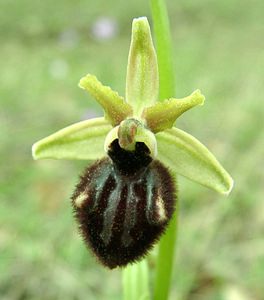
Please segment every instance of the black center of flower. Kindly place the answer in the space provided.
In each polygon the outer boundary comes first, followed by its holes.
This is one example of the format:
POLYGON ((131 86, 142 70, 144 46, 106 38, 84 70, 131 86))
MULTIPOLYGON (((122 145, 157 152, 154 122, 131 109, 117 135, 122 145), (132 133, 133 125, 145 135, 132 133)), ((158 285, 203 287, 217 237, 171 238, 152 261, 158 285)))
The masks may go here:
POLYGON ((126 176, 133 175, 145 168, 149 165, 152 160, 150 155, 150 151, 145 144, 141 142, 137 142, 135 146, 135 151, 128 151, 121 148, 118 142, 118 138, 111 143, 109 148, 108 155, 113 160, 114 165, 121 174, 126 176))

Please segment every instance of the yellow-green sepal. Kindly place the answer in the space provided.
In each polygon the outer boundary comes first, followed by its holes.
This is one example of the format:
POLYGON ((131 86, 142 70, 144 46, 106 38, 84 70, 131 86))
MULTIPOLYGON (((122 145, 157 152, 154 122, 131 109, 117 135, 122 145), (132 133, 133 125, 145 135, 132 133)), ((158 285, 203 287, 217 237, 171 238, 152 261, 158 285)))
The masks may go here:
POLYGON ((174 99, 174 98, 162 101, 163 102, 157 102, 155 105, 145 108, 142 114, 142 118, 145 119, 147 127, 153 132, 156 133, 163 130, 171 128, 174 124, 177 118, 186 111, 197 105, 203 105, 205 98, 201 93, 200 90, 196 90, 189 96, 184 98, 178 99, 174 99))
POLYGON ((158 67, 156 53, 153 44, 149 24, 146 17, 142 17, 133 20, 132 29, 132 37, 129 54, 127 71, 126 86, 126 100, 133 108, 133 115, 139 118, 144 108, 144 107, 153 105, 157 101, 159 89, 158 67))
POLYGON ((35 160, 48 158, 57 159, 70 159, 95 160, 105 156, 104 147, 104 143, 107 133, 111 130, 112 126, 103 118, 95 118, 93 119, 79 122, 60 130, 57 132, 35 143, 32 148, 32 155, 35 160))
POLYGON ((227 172, 221 165, 214 156, 205 146, 192 136, 181 130, 176 128, 172 128, 156 134, 158 149, 158 154, 157 158, 166 164, 173 172, 184 176, 196 182, 206 186, 222 194, 229 194, 233 186, 233 180, 227 172))
POLYGON ((88 74, 81 79, 78 86, 85 90, 101 105, 104 110, 105 114, 105 118, 109 121, 112 126, 116 126, 123 120, 132 115, 133 111, 131 105, 125 102, 124 98, 120 96, 117 92, 113 91, 110 87, 103 85, 94 75, 88 74))

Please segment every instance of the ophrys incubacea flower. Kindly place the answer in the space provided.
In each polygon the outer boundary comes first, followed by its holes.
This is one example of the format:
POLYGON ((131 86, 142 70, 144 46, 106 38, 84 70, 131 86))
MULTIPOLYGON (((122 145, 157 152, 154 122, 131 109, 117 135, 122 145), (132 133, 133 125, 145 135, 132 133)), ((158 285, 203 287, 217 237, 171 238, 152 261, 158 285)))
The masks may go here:
POLYGON ((104 117, 83 121, 67 127, 36 143, 33 147, 33 158, 38 159, 47 158, 97 160, 85 170, 72 198, 72 202, 76 218, 80 226, 80 231, 85 241, 103 264, 110 268, 126 265, 143 257, 159 238, 166 228, 173 214, 176 199, 175 174, 179 174, 224 194, 228 194, 232 190, 233 180, 208 149, 192 136, 174 126, 176 119, 183 113, 193 107, 204 103, 204 96, 197 90, 187 97, 180 99, 174 98, 158 101, 159 88, 157 59, 147 18, 134 19, 132 27, 132 38, 128 61, 125 99, 109 87, 102 85, 95 76, 88 74, 80 80, 79 86, 89 92, 103 108, 105 113, 104 117))

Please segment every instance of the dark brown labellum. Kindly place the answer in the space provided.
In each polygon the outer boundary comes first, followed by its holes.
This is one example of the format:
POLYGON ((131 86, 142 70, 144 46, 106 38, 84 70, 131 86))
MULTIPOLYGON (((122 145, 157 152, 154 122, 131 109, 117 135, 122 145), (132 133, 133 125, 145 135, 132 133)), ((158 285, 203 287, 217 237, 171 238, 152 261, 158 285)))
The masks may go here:
POLYGON ((72 197, 72 202, 76 219, 79 224, 81 234, 86 242, 101 262, 106 266, 112 269, 118 266, 124 266, 145 256, 162 234, 172 216, 174 210, 176 194, 174 180, 165 166, 157 160, 152 160, 147 147, 142 143, 137 143, 135 151, 131 152, 123 150, 116 139, 112 144, 107 157, 96 162, 86 169, 72 197))

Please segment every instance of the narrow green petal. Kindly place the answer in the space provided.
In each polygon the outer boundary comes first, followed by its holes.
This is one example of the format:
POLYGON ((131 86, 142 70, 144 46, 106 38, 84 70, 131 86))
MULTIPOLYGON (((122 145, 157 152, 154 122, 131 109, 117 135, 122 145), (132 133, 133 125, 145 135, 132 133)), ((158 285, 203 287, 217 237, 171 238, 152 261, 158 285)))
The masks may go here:
POLYGON ((156 133, 172 127, 178 117, 186 111, 197 105, 203 105, 205 98, 201 93, 200 90, 197 90, 189 96, 181 99, 173 99, 166 100, 162 102, 159 102, 152 106, 144 109, 142 116, 146 121, 147 126, 151 129, 152 132, 156 133))
POLYGON ((110 87, 102 85, 102 84, 95 76, 88 74, 80 80, 79 87, 85 90, 93 96, 97 102, 101 105, 105 112, 106 119, 110 122, 112 126, 116 126, 123 120, 128 117, 132 115, 132 108, 129 104, 125 102, 123 97, 119 96, 117 92, 113 91, 110 87))
POLYGON ((224 194, 229 194, 233 186, 233 180, 208 149, 196 139, 192 136, 183 131, 176 128, 172 128, 160 133, 156 134, 158 146, 158 154, 157 158, 167 164, 171 170, 192 180, 224 194))
POLYGON ((158 97, 158 90, 159 84, 157 59, 152 40, 151 33, 148 21, 146 17, 141 17, 133 20, 132 29, 132 37, 128 61, 126 85, 126 101, 132 105, 134 113, 134 116, 140 116, 144 107, 152 105, 155 103, 158 97))
POLYGON ((67 127, 35 143, 32 148, 32 155, 35 160, 40 159, 52 158, 55 159, 73 159, 94 160, 102 157, 105 155, 104 148, 104 141, 108 132, 113 128, 104 118, 94 118, 94 119, 83 121, 67 127))

